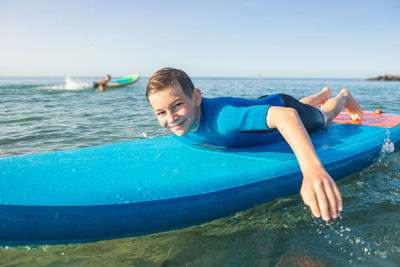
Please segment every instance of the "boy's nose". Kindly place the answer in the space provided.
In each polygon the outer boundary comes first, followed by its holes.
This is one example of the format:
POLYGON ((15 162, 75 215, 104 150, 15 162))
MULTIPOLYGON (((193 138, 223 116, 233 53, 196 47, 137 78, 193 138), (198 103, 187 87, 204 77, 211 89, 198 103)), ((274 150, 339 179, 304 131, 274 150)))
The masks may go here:
POLYGON ((168 122, 174 122, 176 119, 176 115, 174 113, 170 112, 168 112, 168 122))

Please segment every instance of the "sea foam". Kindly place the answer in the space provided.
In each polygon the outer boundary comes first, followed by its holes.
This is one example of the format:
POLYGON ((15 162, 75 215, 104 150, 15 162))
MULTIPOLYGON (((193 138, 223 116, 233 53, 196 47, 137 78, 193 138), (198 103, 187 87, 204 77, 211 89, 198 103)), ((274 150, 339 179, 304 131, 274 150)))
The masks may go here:
POLYGON ((51 86, 40 87, 40 89, 55 90, 82 90, 86 89, 93 88, 93 83, 91 82, 75 80, 70 79, 72 78, 67 77, 64 84, 55 85, 51 86))

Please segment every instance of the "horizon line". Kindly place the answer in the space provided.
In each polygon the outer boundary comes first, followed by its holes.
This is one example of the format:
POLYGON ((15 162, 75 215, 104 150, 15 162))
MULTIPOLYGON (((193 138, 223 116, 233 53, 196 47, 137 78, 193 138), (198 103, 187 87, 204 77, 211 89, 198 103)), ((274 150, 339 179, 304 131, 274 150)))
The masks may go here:
MULTIPOLYGON (((262 77, 257 76, 190 76, 190 78, 200 79, 203 78, 216 78, 247 79, 260 79, 258 80, 267 79, 339 79, 360 80, 365 80, 372 77, 361 77, 363 78, 357 77, 321 77, 315 76, 317 77, 305 76, 260 76, 262 77)), ((79 75, 80 76, 70 75, 48 75, 50 76, 40 75, 0 75, 0 78, 96 78, 103 77, 103 75, 96 76, 90 75, 85 76, 79 75)), ((112 77, 124 77, 128 75, 112 75, 112 77)), ((150 78, 150 76, 141 76, 140 74, 140 78, 150 78)), ((373 76, 374 78, 378 76, 373 76)))

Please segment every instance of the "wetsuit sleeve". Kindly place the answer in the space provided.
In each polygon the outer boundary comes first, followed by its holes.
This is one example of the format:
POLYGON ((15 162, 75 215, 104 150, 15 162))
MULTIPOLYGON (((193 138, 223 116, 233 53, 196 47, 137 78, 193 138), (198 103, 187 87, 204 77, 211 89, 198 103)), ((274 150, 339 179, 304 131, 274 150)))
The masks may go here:
POLYGON ((237 132, 248 131, 263 130, 267 130, 271 129, 267 126, 266 119, 267 113, 270 105, 254 105, 247 107, 240 107, 228 106, 223 108, 220 112, 217 122, 219 132, 226 134, 231 134, 237 132))

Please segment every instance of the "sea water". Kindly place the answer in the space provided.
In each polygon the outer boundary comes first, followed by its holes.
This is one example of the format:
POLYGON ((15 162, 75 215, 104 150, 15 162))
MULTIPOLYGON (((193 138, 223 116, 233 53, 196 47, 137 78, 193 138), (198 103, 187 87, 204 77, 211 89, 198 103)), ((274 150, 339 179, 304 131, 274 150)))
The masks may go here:
MULTIPOLYGON (((344 210, 338 219, 326 223, 319 219, 313 218, 299 196, 277 199, 231 216, 207 223, 178 230, 142 236, 78 244, 7 247, 0 247, 0 266, 183 266, 396 266, 400 265, 400 152, 391 153, 390 134, 388 129, 387 141, 383 140, 382 155, 373 165, 338 182, 344 202, 344 210)), ((103 77, 0 77, 0 157, 30 154, 99 145, 169 135, 159 125, 145 97, 146 78, 131 86, 103 92, 97 92, 90 88, 93 82, 103 77)), ((324 86, 329 86, 335 95, 342 88, 348 88, 366 110, 380 109, 384 111, 400 113, 400 83, 371 81, 354 79, 244 78, 193 78, 194 83, 206 97, 231 96, 255 98, 266 94, 285 93, 299 98, 316 93, 324 86)))

